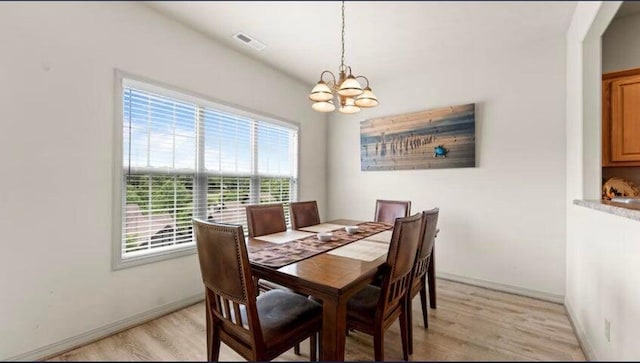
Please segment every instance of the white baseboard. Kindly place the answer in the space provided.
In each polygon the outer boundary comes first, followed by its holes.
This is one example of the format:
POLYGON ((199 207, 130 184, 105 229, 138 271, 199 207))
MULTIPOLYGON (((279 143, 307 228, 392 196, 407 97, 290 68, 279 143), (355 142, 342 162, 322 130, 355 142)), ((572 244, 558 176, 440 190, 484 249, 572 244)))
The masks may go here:
POLYGON ((583 330, 575 319, 575 311, 567 299, 564 304, 565 308, 567 314, 572 327, 579 343, 585 355, 587 361, 598 361, 595 353, 588 341, 587 337, 583 330))
POLYGON ((555 303, 564 304, 564 296, 560 295, 543 292, 505 284, 498 283, 480 279, 473 278, 442 272, 437 272, 435 277, 439 278, 467 284, 499 291, 525 296, 555 303))
POLYGON ((174 302, 168 303, 145 312, 139 313, 130 317, 91 330, 42 347, 16 356, 7 358, 6 361, 39 361, 44 360, 98 340, 154 319, 172 312, 194 304, 204 300, 204 294, 202 293, 174 302))

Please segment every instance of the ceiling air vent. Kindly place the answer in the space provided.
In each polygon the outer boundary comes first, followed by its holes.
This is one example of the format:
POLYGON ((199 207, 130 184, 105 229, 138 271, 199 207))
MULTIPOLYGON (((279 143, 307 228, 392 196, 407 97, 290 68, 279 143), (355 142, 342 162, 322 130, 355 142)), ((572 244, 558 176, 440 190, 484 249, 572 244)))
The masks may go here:
POLYGON ((245 33, 239 32, 233 35, 233 37, 241 43, 259 51, 262 51, 266 46, 266 45, 247 34, 245 33))

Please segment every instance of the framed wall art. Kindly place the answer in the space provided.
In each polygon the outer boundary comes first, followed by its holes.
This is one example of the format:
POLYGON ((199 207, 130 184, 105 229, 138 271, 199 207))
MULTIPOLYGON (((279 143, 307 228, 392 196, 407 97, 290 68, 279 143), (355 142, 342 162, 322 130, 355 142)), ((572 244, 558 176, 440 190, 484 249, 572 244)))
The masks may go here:
POLYGON ((366 120, 360 123, 361 165, 361 171, 426 169, 441 168, 463 168, 476 166, 475 151, 475 103, 456 106, 450 106, 412 113, 366 120))

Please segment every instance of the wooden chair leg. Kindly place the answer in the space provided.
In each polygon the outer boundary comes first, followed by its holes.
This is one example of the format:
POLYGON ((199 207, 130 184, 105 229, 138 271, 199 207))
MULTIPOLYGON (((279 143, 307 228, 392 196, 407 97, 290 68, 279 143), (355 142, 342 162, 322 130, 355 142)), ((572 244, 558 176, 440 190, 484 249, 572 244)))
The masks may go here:
POLYGON ((428 276, 429 294, 430 303, 430 307, 434 309, 436 308, 436 291, 435 268, 435 246, 434 246, 431 254, 427 272, 428 276))
POLYGON ((294 354, 299 355, 300 355, 300 343, 297 343, 294 347, 294 354))
POLYGON ((423 281, 422 284, 420 291, 420 297, 424 326, 426 330, 428 327, 428 320, 427 299, 427 287, 425 283, 427 281, 423 281))
POLYGON ((220 341, 219 334, 214 324, 214 321, 211 314, 210 305, 210 300, 208 292, 206 292, 205 299, 205 307, 206 325, 207 353, 207 361, 218 361, 219 357, 220 345, 220 341))
POLYGON ((376 329, 376 333, 374 335, 374 360, 379 362, 384 361, 384 333, 383 329, 376 329))
POLYGON ((318 335, 319 334, 315 333, 310 337, 310 361, 312 362, 316 362, 317 360, 317 339, 318 335))
POLYGON ((209 340, 208 345, 207 360, 211 362, 218 362, 219 358, 220 347, 221 343, 218 330, 213 326, 209 335, 209 340))
POLYGON ((406 362, 408 359, 408 331, 407 322, 408 324, 407 317, 407 302, 404 302, 401 306, 401 313, 399 318, 400 322, 401 338, 402 342, 403 358, 406 362))
POLYGON ((406 311, 407 319, 407 327, 408 347, 408 351, 409 355, 413 354, 413 322, 412 317, 413 313, 412 308, 412 300, 413 299, 409 298, 406 304, 407 306, 406 311))
POLYGON ((210 314, 209 301, 209 297, 206 291, 205 293, 205 315, 206 323, 205 327, 206 333, 207 355, 207 360, 210 361, 209 357, 210 357, 212 349, 212 342, 213 344, 212 335, 212 323, 210 314))
POLYGON ((218 334, 216 331, 214 343, 213 341, 211 354, 209 358, 209 361, 216 362, 219 360, 219 355, 221 342, 219 338, 218 334))

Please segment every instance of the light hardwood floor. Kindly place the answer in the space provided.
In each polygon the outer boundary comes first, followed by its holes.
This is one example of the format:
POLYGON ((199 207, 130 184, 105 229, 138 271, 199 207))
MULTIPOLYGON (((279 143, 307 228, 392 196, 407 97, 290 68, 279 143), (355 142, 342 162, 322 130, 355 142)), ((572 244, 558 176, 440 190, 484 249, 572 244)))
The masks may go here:
MULTIPOLYGON (((562 361, 585 360, 562 305, 444 280, 438 280, 438 308, 429 310, 429 330, 424 330, 418 296, 413 300, 414 322, 414 353, 409 359, 420 361, 445 360, 519 361, 526 360, 562 361)), ((204 308, 203 302, 194 305, 50 359, 52 361, 86 361, 90 360, 129 361, 149 360, 158 361, 185 361, 206 359, 204 308)), ((373 360, 372 337, 353 331, 347 338, 346 360, 373 360)), ((402 357, 398 322, 387 331, 385 338, 385 359, 399 361, 402 357)), ((279 357, 278 361, 295 361, 308 360, 308 341, 302 344, 302 356, 296 356, 292 350, 279 357)), ((219 359, 236 361, 244 359, 223 344, 219 359)))

